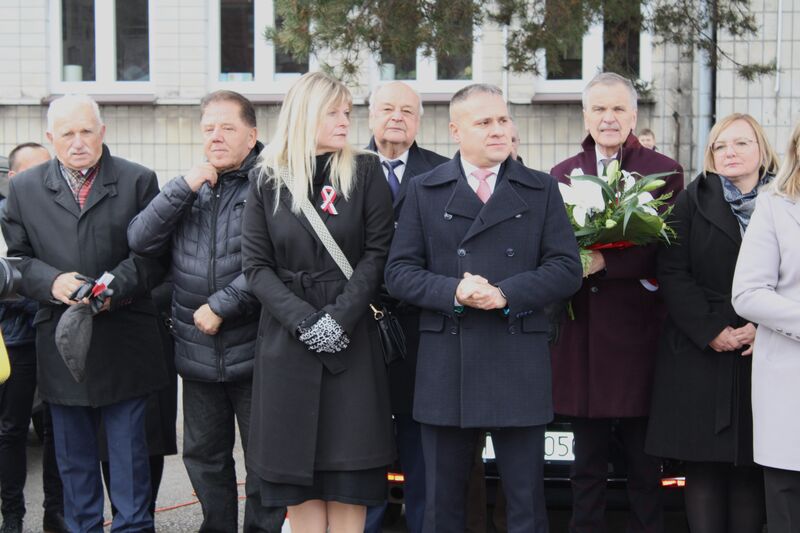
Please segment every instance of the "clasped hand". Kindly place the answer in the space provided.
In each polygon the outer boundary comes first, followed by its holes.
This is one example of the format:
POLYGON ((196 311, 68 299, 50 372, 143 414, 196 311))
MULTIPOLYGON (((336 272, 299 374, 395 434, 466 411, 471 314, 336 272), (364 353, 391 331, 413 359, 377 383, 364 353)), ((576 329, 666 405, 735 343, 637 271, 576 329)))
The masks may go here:
POLYGON ((751 323, 747 323, 746 325, 739 328, 727 327, 708 344, 711 348, 718 352, 731 351, 738 350, 745 346, 750 346, 740 355, 745 356, 752 355, 756 331, 756 327, 751 323))
POLYGON ((462 279, 456 289, 456 299, 458 303, 465 306, 483 310, 502 309, 507 306, 507 300, 502 294, 499 288, 490 284, 488 280, 482 276, 465 272, 462 279))

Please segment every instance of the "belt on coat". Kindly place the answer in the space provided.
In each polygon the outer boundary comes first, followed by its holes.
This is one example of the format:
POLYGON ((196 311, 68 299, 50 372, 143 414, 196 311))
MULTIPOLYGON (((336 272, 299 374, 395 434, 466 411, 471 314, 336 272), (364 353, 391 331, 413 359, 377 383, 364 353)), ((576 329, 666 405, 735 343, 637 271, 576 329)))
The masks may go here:
MULTIPOLYGON (((301 271, 295 271, 279 268, 275 270, 277 275, 282 282, 286 284, 288 288, 301 298, 305 299, 306 290, 318 282, 342 281, 342 272, 338 268, 315 272, 301 271)), ((314 352, 324 367, 332 374, 336 375, 346 370, 346 366, 337 354, 314 352)))

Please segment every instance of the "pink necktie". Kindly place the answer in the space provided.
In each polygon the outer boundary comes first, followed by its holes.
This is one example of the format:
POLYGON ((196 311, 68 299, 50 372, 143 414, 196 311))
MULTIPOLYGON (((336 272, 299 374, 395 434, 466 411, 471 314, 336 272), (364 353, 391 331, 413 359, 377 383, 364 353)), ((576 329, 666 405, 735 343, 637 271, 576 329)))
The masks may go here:
POLYGON ((495 173, 493 171, 485 169, 476 169, 470 174, 479 181, 479 185, 476 191, 476 194, 483 203, 487 202, 492 193, 489 185, 486 180, 495 173))

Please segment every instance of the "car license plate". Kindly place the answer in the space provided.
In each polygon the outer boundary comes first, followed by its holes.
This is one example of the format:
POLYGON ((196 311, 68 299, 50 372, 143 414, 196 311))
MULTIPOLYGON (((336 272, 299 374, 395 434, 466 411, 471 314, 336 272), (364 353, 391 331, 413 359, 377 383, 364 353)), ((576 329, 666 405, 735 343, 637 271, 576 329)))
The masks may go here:
MULTIPOLYGON (((570 462, 575 460, 573 449, 574 440, 574 436, 572 432, 562 431, 545 431, 544 454, 545 461, 561 461, 570 462)), ((487 434, 483 457, 484 461, 491 460, 495 460, 495 453, 491 436, 487 434)))

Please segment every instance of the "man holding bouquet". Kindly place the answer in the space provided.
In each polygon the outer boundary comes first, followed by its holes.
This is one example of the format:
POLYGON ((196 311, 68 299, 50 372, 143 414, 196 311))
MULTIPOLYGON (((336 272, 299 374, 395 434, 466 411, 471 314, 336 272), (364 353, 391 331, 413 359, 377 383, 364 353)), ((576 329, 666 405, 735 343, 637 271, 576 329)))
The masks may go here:
MULTIPOLYGON (((663 530, 658 461, 643 452, 649 410, 656 345, 665 312, 661 303, 655 278, 657 244, 645 245, 607 248, 591 251, 582 287, 571 299, 572 319, 565 319, 557 342, 553 347, 553 384, 555 413, 569 417, 574 432, 576 456, 571 475, 574 508, 569 531, 582 532, 604 531, 605 498, 609 445, 612 424, 622 444, 628 471, 628 492, 631 512, 628 532, 659 532, 663 530)), ((667 201, 671 204, 683 186, 683 170, 676 161, 642 146, 633 132, 637 117, 637 93, 629 80, 614 73, 600 73, 589 83, 583 93, 583 114, 587 135, 578 154, 556 165, 550 172, 561 182, 569 183, 571 175, 603 176, 610 163, 616 160, 621 170, 642 175, 669 172, 664 185, 652 192, 654 198, 671 194, 667 201)))

